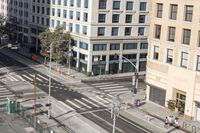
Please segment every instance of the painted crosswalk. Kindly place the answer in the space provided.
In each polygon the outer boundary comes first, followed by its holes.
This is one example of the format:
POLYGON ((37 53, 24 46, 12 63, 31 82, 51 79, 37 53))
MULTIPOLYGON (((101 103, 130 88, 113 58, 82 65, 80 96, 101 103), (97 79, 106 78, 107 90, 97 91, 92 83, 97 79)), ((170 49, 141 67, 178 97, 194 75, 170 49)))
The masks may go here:
POLYGON ((95 83, 90 85, 98 89, 99 89, 104 92, 110 97, 113 97, 117 95, 130 92, 130 89, 124 86, 119 84, 120 83, 110 82, 103 82, 99 83, 95 83))
POLYGON ((4 86, 0 86, 0 107, 6 106, 8 101, 7 98, 10 97, 14 96, 14 94, 9 90, 5 87, 4 86))
MULTIPOLYGON (((5 79, 7 79, 4 81, 10 82, 8 81, 14 82, 21 81, 25 82, 25 81, 29 82, 33 82, 35 77, 35 75, 30 73, 26 73, 20 74, 12 73, 14 74, 10 74, 6 75, 5 79)), ((45 82, 49 81, 49 79, 40 74, 37 74, 36 76, 36 80, 39 82, 45 82)))

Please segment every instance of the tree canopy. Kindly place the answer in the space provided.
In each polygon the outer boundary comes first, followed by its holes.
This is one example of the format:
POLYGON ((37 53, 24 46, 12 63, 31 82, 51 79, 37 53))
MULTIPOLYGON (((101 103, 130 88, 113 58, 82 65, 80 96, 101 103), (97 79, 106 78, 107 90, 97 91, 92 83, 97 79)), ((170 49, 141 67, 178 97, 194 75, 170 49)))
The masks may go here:
POLYGON ((12 21, 12 20, 5 17, 1 15, 0 16, 0 37, 4 37, 2 36, 10 34, 14 29, 14 26, 9 22, 12 21))
POLYGON ((48 51, 50 50, 50 46, 52 43, 52 59, 58 61, 66 60, 66 54, 65 54, 68 49, 69 46, 70 36, 69 32, 66 32, 65 34, 63 27, 59 26, 60 27, 55 27, 57 28, 53 31, 52 31, 49 29, 47 29, 39 34, 39 38, 41 42, 41 54, 45 56, 45 57, 49 57, 49 53, 48 51))

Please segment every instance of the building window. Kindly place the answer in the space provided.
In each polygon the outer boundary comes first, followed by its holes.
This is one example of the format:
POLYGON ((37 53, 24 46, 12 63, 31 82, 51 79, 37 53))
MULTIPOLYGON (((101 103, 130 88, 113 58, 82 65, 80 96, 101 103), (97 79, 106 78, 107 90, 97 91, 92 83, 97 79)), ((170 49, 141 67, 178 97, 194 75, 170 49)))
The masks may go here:
POLYGON ((105 51, 107 48, 107 44, 93 44, 93 51, 105 51))
POLYGON ((181 54, 181 67, 183 67, 187 68, 188 60, 188 53, 184 52, 183 52, 181 54))
POLYGON ((107 0, 99 0, 99 9, 106 9, 106 6, 107 0))
POLYGON ((58 5, 61 5, 61 0, 58 0, 58 5))
POLYGON ((119 14, 113 14, 112 19, 113 24, 114 23, 118 23, 119 21, 119 14))
POLYGON ((83 16, 83 21, 86 22, 88 21, 88 13, 84 13, 83 16))
POLYGON ((55 8, 52 8, 52 16, 55 16, 55 8))
POLYGON ((126 49, 137 49, 137 43, 124 43, 123 46, 124 51, 126 49))
POLYGON ((81 0, 77 0, 77 7, 79 7, 80 9, 81 5, 81 0))
POLYGON ((70 6, 73 7, 74 5, 74 0, 70 0, 70 6))
POLYGON ((132 23, 132 15, 126 15, 125 23, 132 23))
POLYGON ((196 70, 199 71, 200 71, 200 55, 197 55, 197 65, 196 70))
POLYGON ((185 21, 190 21, 191 22, 192 21, 193 11, 193 6, 187 5, 185 7, 185 21))
POLYGON ((119 10, 120 8, 120 1, 113 1, 113 10, 119 10))
POLYGON ((80 33, 80 25, 78 24, 76 24, 76 33, 80 33))
POLYGON ((172 64, 173 60, 173 50, 171 49, 167 49, 167 57, 166 62, 170 64, 172 64))
POLYGON ((133 2, 131 1, 127 1, 126 6, 126 10, 133 10, 133 2))
POLYGON ((118 43, 111 43, 110 46, 110 50, 120 50, 120 44, 118 43))
POLYGON ((46 18, 46 26, 49 26, 49 18, 46 18))
POLYGON ((79 45, 79 47, 83 49, 88 50, 88 44, 84 42, 80 42, 79 45))
POLYGON ((140 43, 140 49, 148 49, 148 43, 140 43))
POLYGON ((162 18, 163 6, 163 4, 161 3, 157 3, 157 18, 162 18))
POLYGON ((60 26, 60 22, 61 21, 57 20, 57 27, 60 26))
POLYGON ((64 30, 68 29, 65 27, 67 26, 66 22, 63 22, 63 26, 64 30))
POLYGON ((84 35, 87 35, 87 26, 83 26, 83 30, 82 30, 84 35))
POLYGON ((130 36, 131 34, 131 27, 125 27, 125 36, 130 36))
POLYGON ((140 2, 140 11, 146 11, 146 2, 140 2))
POLYGON ((110 35, 114 36, 118 36, 118 34, 119 28, 117 27, 112 27, 112 34, 110 35))
POLYGON ((69 15, 71 20, 72 18, 73 20, 73 11, 68 12, 71 14, 69 15))
POLYGON ((54 6, 55 4, 55 0, 52 0, 51 2, 54 6))
POLYGON ((71 23, 69 23, 69 31, 72 32, 73 32, 73 24, 71 23))
POLYGON ((145 23, 145 15, 139 15, 139 23, 145 23))
POLYGON ((60 9, 57 9, 57 16, 60 17, 61 15, 60 9))
POLYGON ((67 18, 67 11, 65 10, 63 10, 63 18, 67 18))
POLYGON ((155 25, 155 38, 160 39, 161 33, 161 25, 155 25))
POLYGON ((176 20, 177 16, 177 5, 171 4, 170 7, 170 19, 176 20))
POLYGON ((84 8, 88 8, 88 0, 84 0, 84 8))
POLYGON ((183 44, 188 44, 188 46, 190 42, 191 30, 190 29, 183 29, 183 44))
POLYGON ((105 34, 105 27, 98 27, 98 36, 104 36, 105 34))
POLYGON ((154 50, 153 57, 154 60, 158 60, 159 56, 159 47, 158 46, 154 46, 154 50))
POLYGON ((98 21, 100 23, 105 23, 106 18, 106 14, 99 14, 98 21))
POLYGON ((67 0, 63 0, 63 5, 66 6, 67 6, 67 0))
POLYGON ((51 20, 51 27, 54 27, 55 26, 54 21, 55 20, 51 20))
POLYGON ((76 19, 79 20, 80 20, 80 12, 76 12, 76 19))
POLYGON ((168 41, 173 41, 174 43, 175 39, 175 31, 176 31, 175 27, 168 27, 168 41))
POLYGON ((138 35, 143 36, 145 31, 145 28, 143 27, 139 27, 138 30, 138 35))

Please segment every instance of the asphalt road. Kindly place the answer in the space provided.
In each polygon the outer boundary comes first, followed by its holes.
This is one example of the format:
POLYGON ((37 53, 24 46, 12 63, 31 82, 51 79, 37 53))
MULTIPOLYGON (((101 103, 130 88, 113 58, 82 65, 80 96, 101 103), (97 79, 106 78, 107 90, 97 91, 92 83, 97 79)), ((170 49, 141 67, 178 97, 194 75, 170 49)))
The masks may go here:
MULTIPOLYGON (((0 54, 0 62, 1 66, 5 66, 11 71, 16 71, 14 72, 18 74, 16 75, 24 76, 23 78, 27 81, 33 84, 33 82, 30 78, 30 75, 34 75, 35 74, 41 77, 43 77, 43 80, 37 80, 37 88, 39 88, 48 93, 48 75, 45 75, 28 67, 28 66, 17 61, 1 53, 0 54)), ((91 100, 89 98, 82 94, 70 89, 66 86, 60 83, 53 79, 52 80, 51 95, 58 100, 65 102, 68 106, 70 103, 68 102, 67 104, 66 100, 71 100, 75 99, 78 100, 82 100, 83 98, 87 100, 91 100)), ((109 132, 112 132, 112 122, 111 115, 109 111, 103 110, 104 111, 99 111, 91 113, 83 113, 82 115, 95 123, 109 132)), ((136 124, 129 120, 120 116, 120 117, 117 118, 116 127, 116 133, 144 133, 144 131, 139 128, 136 124)), ((94 107, 90 109, 84 110, 78 108, 78 107, 71 105, 71 107, 77 110, 77 112, 81 113, 87 111, 97 110, 102 109, 107 109, 104 107, 94 107)), ((89 105, 92 106, 92 103, 89 105)))

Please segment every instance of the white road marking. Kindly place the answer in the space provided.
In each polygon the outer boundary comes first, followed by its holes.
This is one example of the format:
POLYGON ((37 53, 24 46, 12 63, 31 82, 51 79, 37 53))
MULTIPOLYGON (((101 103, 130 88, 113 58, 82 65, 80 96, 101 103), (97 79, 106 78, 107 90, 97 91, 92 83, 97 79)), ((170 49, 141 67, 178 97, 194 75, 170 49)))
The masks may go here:
POLYGON ((131 91, 129 90, 125 91, 115 92, 108 92, 111 94, 116 94, 129 92, 131 91))
POLYGON ((45 77, 39 74, 36 75, 48 81, 48 80, 50 80, 45 77))
POLYGON ((27 81, 20 76, 20 75, 14 75, 23 81, 27 81))
POLYGON ((33 81, 33 79, 29 77, 24 74, 22 76, 26 78, 31 81, 33 81))
POLYGON ((71 109, 69 110, 74 110, 74 109, 61 101, 58 101, 58 102, 67 108, 71 109))
POLYGON ((103 90, 108 89, 117 88, 121 88, 125 86, 110 86, 112 87, 108 87, 98 88, 103 90))
POLYGON ((115 97, 113 95, 107 94, 109 97, 115 97))
POLYGON ((67 100, 65 101, 71 104, 77 108, 82 108, 80 106, 76 104, 69 100, 67 100))
POLYGON ((97 95, 96 98, 104 102, 105 103, 109 103, 109 102, 102 98, 97 95))
POLYGON ((87 102, 96 107, 101 107, 97 105, 85 98, 83 98, 81 99, 87 102))
MULTIPOLYGON (((34 80, 35 76, 34 74, 33 74, 28 73, 34 80)), ((36 80, 40 81, 41 82, 43 81, 41 79, 37 77, 37 73, 36 76, 36 80)))
POLYGON ((15 81, 8 75, 7 78, 11 81, 15 81))
POLYGON ((75 101, 81 104, 90 109, 93 107, 88 106, 88 105, 77 99, 74 99, 75 101))
POLYGON ((111 86, 118 86, 120 84, 108 84, 104 85, 95 86, 99 88, 111 86))
POLYGON ((120 89, 116 89, 106 90, 103 91, 107 92, 112 92, 117 91, 115 92, 125 90, 130 90, 127 88, 118 88, 120 89))
POLYGON ((90 99, 103 106, 107 107, 107 105, 91 97, 87 97, 90 99))
POLYGON ((12 76, 14 75, 10 75, 9 74, 10 78, 14 79, 14 81, 18 81, 19 80, 14 77, 12 76))
POLYGON ((108 98, 104 98, 108 101, 111 102, 112 102, 114 101, 108 98))
POLYGON ((102 82, 104 83, 100 83, 90 84, 93 85, 97 85, 110 84, 114 82, 102 82))

